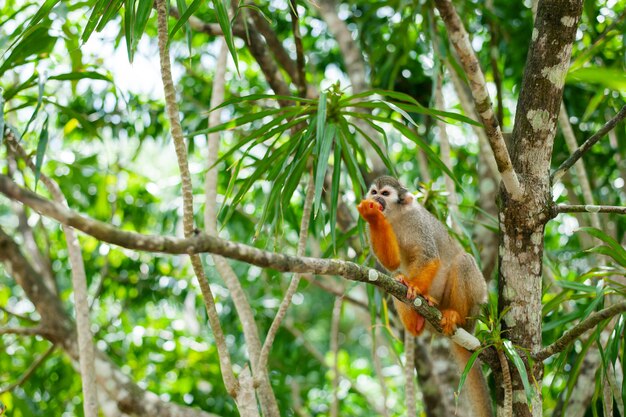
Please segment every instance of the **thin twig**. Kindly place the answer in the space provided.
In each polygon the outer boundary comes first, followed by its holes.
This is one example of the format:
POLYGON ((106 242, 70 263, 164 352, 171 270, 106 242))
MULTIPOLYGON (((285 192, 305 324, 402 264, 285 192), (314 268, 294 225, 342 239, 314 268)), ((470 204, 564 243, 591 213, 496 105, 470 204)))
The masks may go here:
MULTIPOLYGON (((570 152, 574 152, 578 145, 576 139, 564 102, 562 101, 559 112, 559 122, 567 147, 570 152)), ((594 205, 594 201, 588 174, 582 159, 575 162, 575 167, 579 184, 582 192, 583 202, 587 205, 594 205)), ((599 218, 597 212, 590 212, 591 224, 594 228, 601 229, 599 218)))
POLYGON ((46 334, 46 330, 42 327, 38 326, 36 327, 8 327, 0 328, 0 335, 8 334, 23 335, 31 336, 42 335, 46 334))
POLYGON ((11 391, 17 387, 22 385, 34 372, 48 357, 51 353, 55 350, 56 346, 52 345, 38 358, 32 363, 26 371, 19 379, 5 387, 0 389, 0 395, 5 393, 11 391))
POLYGON ((477 112, 485 128, 486 133, 497 163, 498 169, 502 176, 502 180, 506 189, 515 200, 523 194, 520 183, 512 164, 510 156, 505 144, 501 129, 493 110, 492 103, 486 87, 486 82, 478 60, 472 48, 468 34, 459 16, 450 0, 435 0, 435 4, 448 31, 449 37, 460 59, 462 65, 468 77, 477 112))
POLYGON ((333 356, 333 363, 332 368, 333 372, 332 383, 332 401, 330 409, 330 417, 338 417, 339 413, 339 365, 339 328, 343 301, 342 297, 336 297, 331 318, 330 343, 330 350, 333 356))
MULTIPOLYGON (((176 101, 174 84, 172 78, 168 40, 167 19, 167 6, 165 0, 156 0, 158 16, 158 39, 161 71, 166 103, 167 113, 170 123, 170 128, 176 151, 177 159, 181 177, 183 198, 183 212, 184 233, 186 237, 192 236, 194 227, 193 223, 193 199, 191 179, 187 159, 187 149, 185 145, 182 128, 180 123, 178 106, 176 101)), ((229 394, 235 399, 238 393, 239 386, 233 372, 230 357, 215 305, 214 299, 198 254, 190 254, 192 266, 197 278, 202 293, 210 324, 216 341, 224 383, 229 394)))
POLYGON ((557 170, 552 173, 551 178, 552 183, 554 183, 560 179, 568 169, 572 167, 576 161, 596 143, 617 125, 621 121, 626 117, 626 105, 621 108, 619 112, 600 129, 588 139, 565 161, 561 165, 557 170))
POLYGON ((580 322, 565 333, 556 341, 533 355, 533 360, 541 362, 553 355, 562 351, 566 348, 576 339, 587 331, 593 328, 599 323, 616 315, 626 311, 626 301, 624 301, 613 305, 600 311, 592 313, 588 318, 580 322))
MULTIPOLYGON (((259 372, 266 373, 269 354, 278 331, 289 307, 291 303, 293 296, 297 290, 301 278, 301 274, 294 274, 276 315, 269 329, 264 343, 262 347, 255 375, 259 372)), ((296 256, 304 256, 306 249, 306 243, 308 236, 308 232, 315 193, 315 183, 313 174, 311 173, 307 187, 302 217, 300 231, 299 239, 296 256)))
MULTIPOLYGON (((220 256, 214 254, 212 258, 218 273, 222 278, 230 294, 238 316, 240 320, 253 374, 253 378, 256 382, 264 414, 270 414, 277 411, 276 402, 267 373, 257 374, 258 360, 261 353, 261 341, 252 309, 239 278, 227 260, 220 256)), ((204 220, 207 233, 214 236, 218 236, 217 223, 217 182, 219 169, 215 165, 218 159, 219 149, 219 133, 215 132, 208 135, 207 172, 205 178, 205 201, 204 220)), ((225 94, 225 80, 228 51, 227 44, 223 40, 222 43, 213 81, 210 108, 215 109, 209 115, 208 126, 214 126, 220 123, 221 109, 216 109, 224 100, 225 94)))
POLYGON ((502 373, 502 382, 504 390, 503 415, 497 417, 512 417, 513 413, 513 393, 511 375, 510 370, 506 356, 502 350, 498 349, 497 351, 502 373))
POLYGON ((304 69, 305 65, 304 52, 303 50, 302 39, 299 26, 299 16, 297 8, 297 2, 294 0, 289 0, 291 21, 292 21, 292 28, 297 57, 297 76, 295 80, 298 87, 299 95, 305 98, 307 90, 306 78, 304 69))
MULTIPOLYGON (((76 323, 79 357, 79 364, 83 394, 84 398, 83 405, 85 416, 90 417, 98 417, 98 405, 95 363, 95 351, 92 332, 90 326, 89 314, 90 310, 88 299, 87 281, 83 257, 76 233, 73 228, 63 224, 62 229, 65 235, 71 269, 71 277, 74 294, 74 301, 76 316, 76 323)), ((40 179, 52 196, 55 202, 62 206, 68 206, 67 201, 58 184, 53 180, 41 172, 40 179)), ((26 153, 14 136, 10 129, 5 137, 10 146, 26 163, 33 172, 38 172, 32 160, 26 153)))
POLYGON ((614 206, 592 205, 554 205, 553 208, 553 212, 555 215, 561 213, 573 213, 577 212, 598 213, 607 213, 626 214, 626 207, 622 206, 614 206))
POLYGON ((40 322, 25 315, 19 314, 11 311, 7 309, 3 306, 0 306, 0 311, 2 311, 8 315, 18 318, 20 320, 27 321, 31 323, 36 324, 40 322))
MULTIPOLYGON (((305 350, 310 353, 312 357, 316 359, 321 365, 330 369, 333 365, 328 363, 327 359, 313 344, 308 341, 303 333, 299 330, 288 320, 284 324, 284 328, 294 336, 295 338, 300 340, 305 350)), ((355 392, 359 393, 377 414, 382 415, 387 415, 384 409, 378 406, 371 394, 362 390, 353 378, 350 377, 339 369, 338 372, 341 378, 350 382, 352 388, 355 392)))

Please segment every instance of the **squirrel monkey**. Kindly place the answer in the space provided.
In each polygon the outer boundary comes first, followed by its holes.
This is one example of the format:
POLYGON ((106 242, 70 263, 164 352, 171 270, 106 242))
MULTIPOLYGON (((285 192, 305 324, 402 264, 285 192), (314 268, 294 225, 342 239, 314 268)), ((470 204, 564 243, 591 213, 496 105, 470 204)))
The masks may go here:
MULTIPOLYGON (((396 278, 408 287, 407 298, 412 299, 421 294, 431 305, 436 305, 442 313, 441 325, 445 334, 450 336, 458 325, 471 332, 473 324, 468 321, 469 316, 477 314, 481 303, 485 303, 487 294, 486 283, 474 260, 448 232, 445 226, 417 202, 412 194, 394 177, 382 176, 373 181, 366 198, 357 207, 360 214, 369 225, 372 250, 382 265, 391 272, 398 271, 396 278)), ((467 379, 473 400, 480 399, 476 414, 482 416, 492 416, 490 399, 480 369, 474 368, 467 379)), ((415 335, 419 335, 425 327, 425 319, 406 304, 394 298, 395 307, 406 330, 415 335)), ((462 370, 470 356, 468 351, 453 343, 453 353, 462 370)))

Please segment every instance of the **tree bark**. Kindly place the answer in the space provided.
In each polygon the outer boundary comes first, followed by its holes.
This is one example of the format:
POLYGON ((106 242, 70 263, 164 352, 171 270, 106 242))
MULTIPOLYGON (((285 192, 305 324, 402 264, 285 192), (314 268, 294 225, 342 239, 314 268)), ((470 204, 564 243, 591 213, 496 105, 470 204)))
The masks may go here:
MULTIPOLYGON (((541 313, 543 237, 545 225, 550 218, 549 209, 551 202, 549 170, 564 82, 569 65, 572 46, 582 9, 582 1, 555 0, 539 2, 517 108, 512 139, 512 160, 514 168, 522 182, 522 198, 512 198, 503 188, 501 192, 500 235, 499 307, 501 312, 508 310, 504 316, 503 331, 513 344, 528 350, 534 356, 541 348, 541 313)), ((518 416, 542 416, 542 392, 535 390, 530 408, 526 401, 519 372, 513 372, 513 415, 518 416)), ((540 387, 543 374, 543 367, 536 367, 534 377, 540 387)))

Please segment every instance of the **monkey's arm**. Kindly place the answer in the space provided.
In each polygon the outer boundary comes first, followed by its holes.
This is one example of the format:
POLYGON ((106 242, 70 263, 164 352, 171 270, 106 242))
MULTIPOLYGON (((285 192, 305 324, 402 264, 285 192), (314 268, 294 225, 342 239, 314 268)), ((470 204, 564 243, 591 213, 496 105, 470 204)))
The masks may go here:
POLYGON ((369 225, 372 248, 376 256, 384 267, 391 271, 396 270, 400 265, 400 251, 396 236, 391 226, 381 211, 381 207, 378 202, 371 200, 363 200, 357 207, 360 214, 369 225))

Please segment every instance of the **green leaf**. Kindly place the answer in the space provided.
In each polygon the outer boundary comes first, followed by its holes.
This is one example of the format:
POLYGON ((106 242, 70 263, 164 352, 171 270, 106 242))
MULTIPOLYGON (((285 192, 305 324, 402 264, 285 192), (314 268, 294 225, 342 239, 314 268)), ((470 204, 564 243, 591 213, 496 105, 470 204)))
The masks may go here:
POLYGON ((134 51, 133 53, 134 30, 136 18, 136 12, 135 8, 136 0, 125 0, 124 21, 124 30, 125 40, 129 62, 133 63, 133 59, 134 51))
POLYGON ((10 54, 5 60, 0 69, 0 78, 7 70, 29 62, 29 58, 49 53, 53 48, 58 38, 52 37, 48 34, 49 29, 48 25, 40 25, 28 30, 21 40, 15 45, 10 54))
POLYGON ((626 91, 626 74, 622 69, 597 67, 585 67, 569 72, 566 78, 566 82, 569 84, 574 84, 578 83, 598 85, 620 92, 626 91))
POLYGON ((348 173, 353 185, 357 199, 363 197, 363 190, 367 190, 367 187, 360 171, 359 166, 354 153, 350 151, 349 140, 342 131, 340 138, 342 140, 341 149, 342 154, 348 173))
POLYGON ((100 20, 96 28, 96 32, 101 32, 109 21, 113 19, 117 14, 123 3, 123 0, 112 0, 107 7, 104 14, 102 15, 100 20))
POLYGON ((89 19, 81 37, 82 42, 87 42, 89 38, 95 29, 103 14, 106 8, 111 2, 113 0, 98 0, 94 6, 90 15, 89 19))
POLYGON ((519 355, 517 351, 509 340, 504 340, 503 345, 505 354, 509 357, 517 369, 518 372, 523 385, 527 400, 527 404, 531 409, 533 392, 532 386, 530 383, 527 371, 523 361, 519 355))
POLYGON ((75 80, 88 79, 101 80, 111 82, 113 81, 111 77, 107 75, 94 71, 77 71, 68 73, 59 74, 48 77, 48 80, 75 80))
MULTIPOLYGON (((337 130, 337 127, 333 124, 329 124, 324 131, 323 137, 316 140, 321 140, 319 147, 319 152, 316 156, 315 173, 315 190, 314 213, 318 213, 321 203, 322 190, 329 161, 330 154, 337 130)), ((319 125, 319 114, 318 116, 318 127, 319 125)))
POLYGON ((38 181, 40 176, 40 172, 48 142, 49 137, 48 130, 48 117, 46 117, 40 135, 36 153, 35 174, 35 189, 36 191, 38 181))
POLYGON ((145 30, 148 21, 153 9, 154 0, 139 0, 138 6, 135 14, 134 29, 133 40, 131 46, 131 56, 134 56, 134 51, 136 51, 139 42, 145 30))
POLYGON ((604 90, 599 90, 593 97, 586 106, 585 111, 581 119, 581 123, 587 121, 596 110, 598 108, 599 104, 603 102, 605 98, 605 94, 604 90))
POLYGON ((480 354, 486 347, 483 347, 473 352, 466 364, 460 377, 458 387, 456 392, 455 397, 457 401, 462 390, 462 388, 475 362, 480 354))
POLYGON ((332 246, 336 251, 336 233, 337 211, 339 196, 339 192, 341 172, 341 141, 335 141, 333 164, 332 184, 331 188, 330 211, 330 226, 332 246))
POLYGON ((585 232, 600 240, 604 242, 608 245, 609 250, 607 250, 605 254, 612 257, 621 267, 626 267, 626 249, 620 245, 620 243, 602 231, 591 227, 583 227, 578 230, 584 232, 585 232))
POLYGON ((213 3, 215 10, 218 22, 222 31, 224 35, 225 40, 234 62, 236 69, 239 74, 237 53, 235 47, 232 33, 232 29, 229 18, 228 14, 227 9, 222 0, 213 0, 213 3))
MULTIPOLYGON (((373 138, 371 138, 364 132, 355 124, 349 123, 355 130, 361 134, 372 147, 379 156, 389 171, 391 175, 398 176, 388 156, 380 147, 373 138)), ((382 134, 387 136, 381 128, 382 134)), ((375 125, 371 121, 367 121, 372 124, 370 125, 375 125)))
POLYGON ((222 108, 226 106, 232 105, 239 104, 251 101, 268 100, 278 101, 282 100, 287 101, 291 101, 302 104, 304 103, 307 104, 317 105, 318 101, 313 99, 307 99, 295 96, 288 96, 269 94, 251 94, 251 95, 239 97, 234 97, 227 100, 223 102, 214 108, 209 110, 209 113, 217 109, 222 108))
POLYGON ((177 32, 182 26, 187 24, 189 19, 198 9, 205 1, 199 0, 193 0, 192 2, 186 10, 182 6, 186 3, 182 0, 177 0, 178 7, 180 10, 181 15, 177 22, 171 30, 169 34, 169 43, 177 32))
POLYGON ((316 138, 317 150, 316 154, 319 155, 324 136, 324 131, 327 121, 327 116, 326 107, 327 103, 326 98, 326 92, 322 91, 320 94, 319 102, 316 121, 316 138))
POLYGON ((24 137, 28 131, 31 124, 35 119, 42 104, 44 90, 45 84, 45 79, 41 73, 38 79, 38 94, 37 103, 29 120, 28 121, 22 134, 24 137))
POLYGON ((0 86, 0 144, 1 146, 4 136, 4 129, 5 125, 4 110, 5 100, 3 95, 4 91, 0 86))

